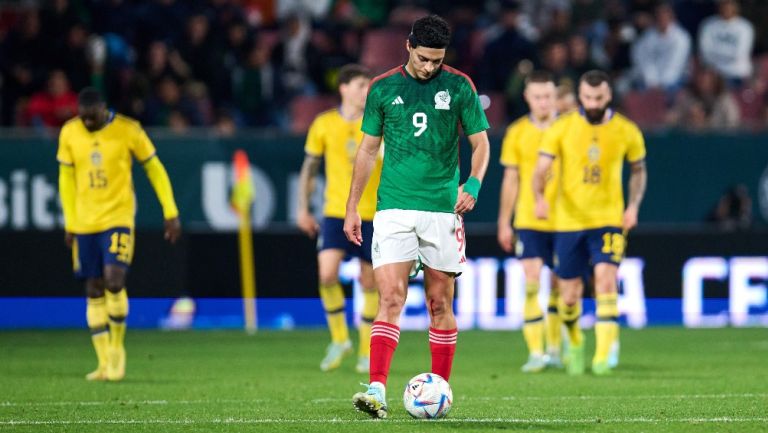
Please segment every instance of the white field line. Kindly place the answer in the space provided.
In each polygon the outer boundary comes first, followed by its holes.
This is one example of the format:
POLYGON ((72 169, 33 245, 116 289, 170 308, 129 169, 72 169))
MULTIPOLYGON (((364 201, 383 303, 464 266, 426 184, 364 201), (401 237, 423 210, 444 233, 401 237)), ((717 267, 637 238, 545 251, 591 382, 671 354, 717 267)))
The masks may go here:
MULTIPOLYGON (((768 398, 768 393, 723 393, 719 394, 687 394, 665 395, 645 395, 631 396, 625 395, 613 396, 607 395, 601 396, 593 395, 571 396, 534 396, 460 397, 456 400, 462 402, 483 401, 527 401, 572 400, 581 401, 615 399, 627 400, 670 399, 678 400, 691 399, 723 399, 746 398, 768 398)), ((6 401, 0 402, 0 409, 4 407, 25 407, 76 406, 138 405, 156 406, 175 405, 201 405, 222 403, 231 404, 238 404, 261 403, 272 401, 267 399, 218 399, 204 400, 116 400, 94 401, 63 401, 41 402, 22 402, 6 401)), ((311 400, 308 402, 319 404, 352 401, 348 398, 320 398, 311 400)))
POLYGON ((294 419, 276 418, 254 419, 240 418, 217 418, 205 420, 185 419, 132 419, 116 420, 112 419, 96 420, 0 420, 0 427, 9 426, 68 425, 225 425, 292 424, 354 424, 376 422, 402 424, 412 424, 420 422, 432 422, 456 424, 493 424, 498 423, 521 424, 655 424, 682 423, 739 423, 768 422, 768 417, 719 417, 659 418, 637 417, 635 418, 572 419, 542 418, 450 418, 433 421, 422 421, 406 419, 372 420, 374 419, 356 420, 335 418, 323 419, 294 419))

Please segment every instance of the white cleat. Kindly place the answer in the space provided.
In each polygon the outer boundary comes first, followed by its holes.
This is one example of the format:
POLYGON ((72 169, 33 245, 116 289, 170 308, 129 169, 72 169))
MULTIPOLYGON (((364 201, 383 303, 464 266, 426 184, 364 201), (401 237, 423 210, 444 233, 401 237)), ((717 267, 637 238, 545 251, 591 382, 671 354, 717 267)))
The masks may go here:
POLYGON ((619 363, 620 347, 619 340, 615 340, 611 345, 607 362, 609 368, 613 369, 617 367, 619 363))
POLYGON ((339 368, 344 357, 352 351, 352 346, 351 341, 348 340, 343 343, 330 343, 326 350, 326 355, 320 365, 320 369, 325 372, 339 368))
POLYGON ((368 356, 359 356, 358 359, 356 366, 356 371, 359 373, 369 373, 370 364, 370 360, 368 356))
POLYGON ((520 368, 523 373, 537 373, 543 371, 546 367, 546 361, 544 355, 529 355, 528 361, 520 368))

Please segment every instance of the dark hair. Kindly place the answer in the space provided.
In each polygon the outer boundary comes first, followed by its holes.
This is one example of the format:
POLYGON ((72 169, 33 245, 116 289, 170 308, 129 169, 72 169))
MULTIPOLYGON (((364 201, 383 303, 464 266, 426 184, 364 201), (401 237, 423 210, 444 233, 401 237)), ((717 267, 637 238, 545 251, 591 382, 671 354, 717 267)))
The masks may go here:
POLYGON ((371 72, 367 67, 357 64, 346 64, 339 69, 337 80, 337 85, 346 84, 350 82, 354 79, 358 77, 371 78, 372 76, 371 72))
POLYGON ((83 107, 90 107, 104 103, 104 99, 99 91, 93 87, 86 87, 79 93, 78 98, 78 104, 83 107))
POLYGON ((605 72, 600 70, 591 70, 586 72, 581 76, 580 81, 585 83, 592 87, 596 87, 601 85, 603 83, 607 83, 610 87, 610 79, 609 75, 605 72))
POLYGON ((550 82, 555 84, 554 78, 552 74, 548 71, 544 70, 533 70, 525 79, 525 84, 527 85, 531 83, 546 83, 550 82))
POLYGON ((444 19, 437 15, 430 15, 419 19, 415 21, 408 39, 412 48, 421 46, 431 48, 444 49, 450 44, 451 32, 449 25, 444 19))

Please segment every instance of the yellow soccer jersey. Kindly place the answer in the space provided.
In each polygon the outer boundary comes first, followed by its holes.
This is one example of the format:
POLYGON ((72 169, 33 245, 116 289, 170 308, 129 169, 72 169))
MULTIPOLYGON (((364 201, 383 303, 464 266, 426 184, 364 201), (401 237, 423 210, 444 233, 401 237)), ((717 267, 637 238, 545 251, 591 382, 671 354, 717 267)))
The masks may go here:
POLYGON ((156 153, 154 146, 138 122, 116 113, 102 129, 92 132, 87 129, 79 117, 70 120, 61 128, 57 160, 62 164, 74 166, 76 189, 74 221, 67 224, 75 234, 97 233, 115 227, 133 227, 136 208, 132 176, 132 157, 143 163, 153 157, 156 153))
POLYGON ((599 125, 591 125, 578 110, 562 116, 544 135, 540 151, 561 160, 561 173, 559 189, 554 208, 557 215, 556 231, 576 231, 610 226, 621 227, 623 223, 624 202, 622 173, 624 160, 637 163, 645 158, 646 152, 643 136, 635 123, 618 113, 613 113, 608 121, 599 125))
POLYGON ((553 164, 545 191, 545 198, 550 204, 551 211, 548 220, 539 220, 535 215, 535 199, 532 187, 532 181, 539 153, 539 147, 545 131, 534 124, 528 115, 512 123, 507 129, 502 144, 500 161, 502 165, 509 167, 517 167, 519 176, 517 201, 515 206, 514 227, 518 229, 529 229, 543 231, 554 231, 555 212, 552 205, 557 191, 557 164, 553 164))
MULTIPOLYGON (((337 109, 332 109, 318 115, 310 127, 306 141, 305 150, 307 154, 319 157, 324 157, 326 178, 324 215, 330 217, 345 218, 346 204, 350 188, 355 156, 363 135, 361 129, 362 117, 356 120, 346 120, 337 109)), ((359 203, 358 210, 362 219, 368 221, 372 220, 376 210, 376 192, 378 188, 382 165, 382 159, 378 158, 359 203)))

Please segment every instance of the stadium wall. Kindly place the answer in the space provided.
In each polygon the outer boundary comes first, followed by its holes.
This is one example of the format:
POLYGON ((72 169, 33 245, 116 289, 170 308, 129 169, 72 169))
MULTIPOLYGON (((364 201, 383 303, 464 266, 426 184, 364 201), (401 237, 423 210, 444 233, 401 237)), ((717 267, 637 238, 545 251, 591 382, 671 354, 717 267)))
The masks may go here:
MULTIPOLYGON (((253 209, 253 226, 258 230, 268 230, 285 226, 294 220, 299 171, 303 157, 303 137, 287 136, 245 135, 225 140, 205 133, 184 136, 167 136, 157 133, 152 135, 172 180, 185 228, 198 230, 227 231, 237 229, 237 219, 227 203, 232 182, 231 160, 234 149, 245 148, 254 169, 253 178, 257 199, 253 209)), ((754 215, 760 215, 759 222, 764 223, 768 220, 768 135, 699 135, 667 133, 647 135, 649 181, 647 196, 639 217, 645 224, 689 224, 703 221, 726 189, 737 184, 745 184, 752 198, 754 215)), ((61 228, 63 224, 57 198, 56 139, 3 134, 0 138, 0 230, 52 230, 61 228)), ((468 222, 495 223, 502 167, 498 164, 501 136, 493 136, 491 142, 491 163, 476 210, 466 218, 468 222)), ((139 204, 137 226, 144 229, 159 228, 162 220, 160 208, 141 168, 135 167, 135 183, 139 204)), ((461 160, 465 173, 470 160, 469 145, 462 144, 461 160)), ((322 188, 318 188, 314 200, 316 210, 321 208, 322 188)))
MULTIPOLYGON (((768 326, 768 252, 768 231, 726 233, 700 229, 678 230, 655 230, 633 232, 629 242, 628 256, 620 270, 621 286, 620 308, 625 325, 636 327, 655 325, 718 326, 768 326)), ((196 303, 192 325, 201 328, 242 326, 242 304, 240 300, 236 236, 232 233, 188 232, 181 244, 174 248, 167 245, 158 231, 140 230, 137 234, 137 250, 128 283, 132 301, 130 326, 151 328, 164 325, 175 299, 191 296, 196 303)), ((71 275, 69 251, 63 246, 62 233, 54 231, 31 231, 17 232, 0 230, 0 288, 0 328, 84 327, 83 288, 71 275)), ((313 242, 293 230, 258 232, 254 238, 260 327, 272 328, 311 327, 325 324, 321 306, 316 297, 316 268, 313 242)), ((461 328, 516 329, 522 325, 523 276, 519 262, 503 255, 496 245, 495 234, 489 226, 469 225, 468 230, 468 270, 458 281, 456 308, 461 328)), ((421 283, 417 278, 412 284, 402 324, 405 329, 421 328, 427 325, 421 283)), ((343 264, 342 277, 349 299, 348 308, 351 312, 360 308, 356 261, 343 264)), ((593 306, 589 300, 586 304, 585 326, 591 325, 593 306)), ((549 285, 545 274, 541 302, 545 303, 549 285)))

